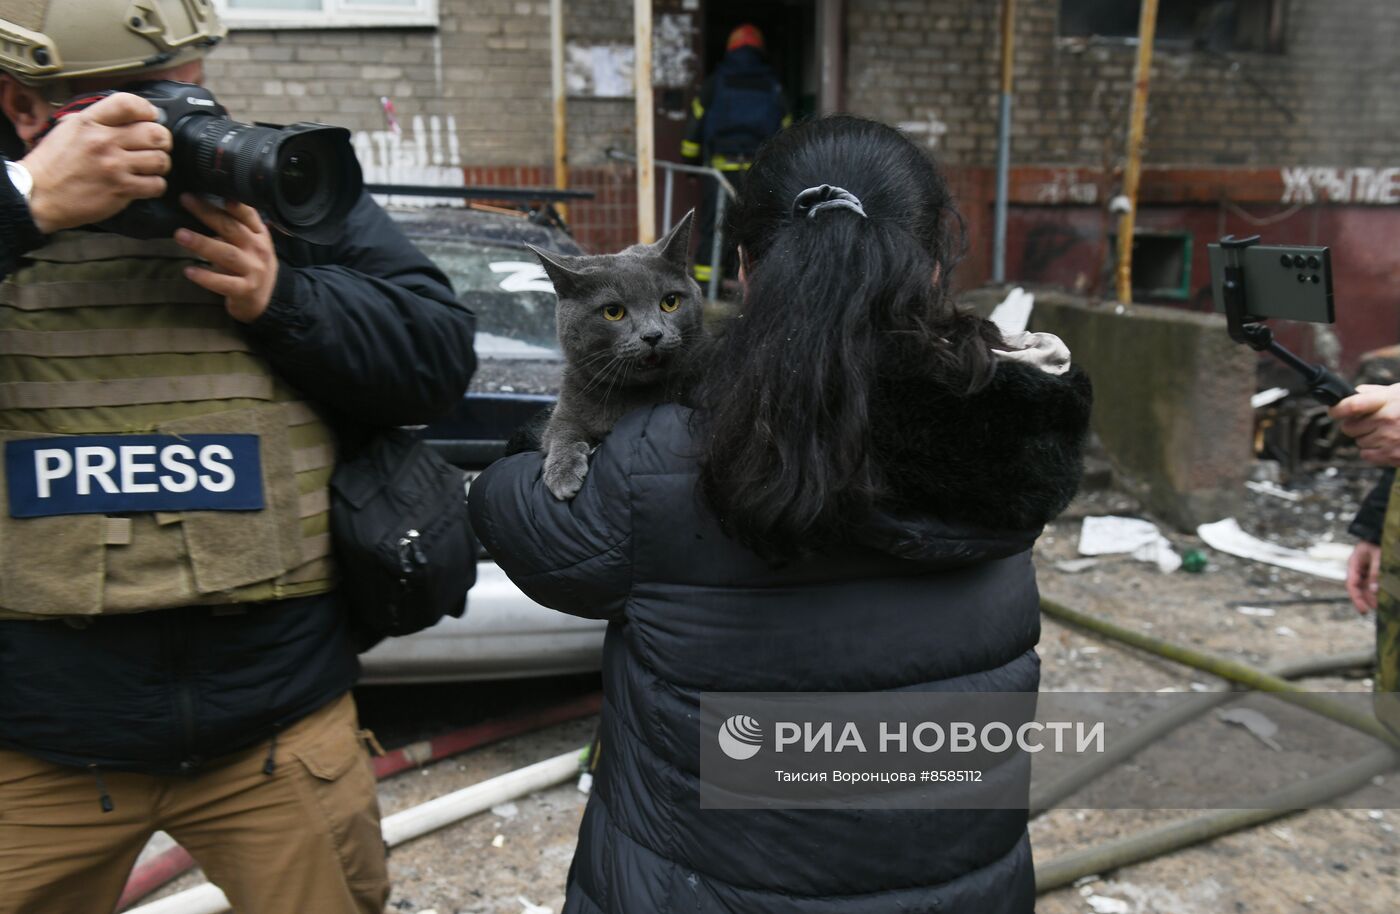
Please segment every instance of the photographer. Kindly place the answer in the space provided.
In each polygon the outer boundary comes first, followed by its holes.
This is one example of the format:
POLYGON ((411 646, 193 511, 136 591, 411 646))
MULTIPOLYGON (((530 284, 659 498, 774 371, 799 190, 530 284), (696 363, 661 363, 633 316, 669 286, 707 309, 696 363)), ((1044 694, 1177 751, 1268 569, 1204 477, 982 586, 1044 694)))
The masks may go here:
POLYGON ((446 279, 364 194, 349 212, 340 241, 320 247, 270 231, 253 208, 184 197, 183 204, 210 232, 143 241, 108 232, 73 231, 166 191, 172 141, 148 101, 114 93, 43 132, 64 99, 154 79, 201 83, 203 57, 226 32, 208 5, 162 0, 147 23, 126 0, 0 1, 0 26, 36 44, 0 44, 0 110, 23 148, 7 150, 12 167, 0 219, 0 434, 6 446, 0 548, 0 914, 112 911, 140 849, 156 829, 176 837, 241 912, 381 912, 389 893, 374 782, 349 692, 359 671, 327 534, 328 488, 337 445, 372 428, 428 421, 457 402, 473 371, 473 315, 458 304, 446 279))

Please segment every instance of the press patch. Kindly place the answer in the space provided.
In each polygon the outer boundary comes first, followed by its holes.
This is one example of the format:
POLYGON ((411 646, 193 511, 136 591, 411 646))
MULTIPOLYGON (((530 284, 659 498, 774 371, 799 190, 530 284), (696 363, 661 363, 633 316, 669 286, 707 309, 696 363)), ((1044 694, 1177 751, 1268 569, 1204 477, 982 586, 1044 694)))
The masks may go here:
POLYGON ((154 435, 78 436, 6 441, 5 470, 11 517, 20 518, 80 514, 111 514, 207 510, 224 511, 255 511, 265 507, 258 435, 197 435, 182 436, 154 435))

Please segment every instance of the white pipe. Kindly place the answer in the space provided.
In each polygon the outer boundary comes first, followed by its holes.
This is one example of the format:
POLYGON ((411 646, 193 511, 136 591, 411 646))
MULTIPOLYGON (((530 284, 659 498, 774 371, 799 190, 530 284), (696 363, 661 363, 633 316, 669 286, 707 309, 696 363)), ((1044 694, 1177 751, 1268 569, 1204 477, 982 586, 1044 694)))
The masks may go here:
MULTIPOLYGON (((470 786, 384 818, 381 825, 384 839, 391 848, 506 802, 570 781, 576 776, 581 748, 470 786)), ((230 904, 222 891, 212 884, 205 884, 131 910, 126 914, 222 914, 230 909, 230 904)))

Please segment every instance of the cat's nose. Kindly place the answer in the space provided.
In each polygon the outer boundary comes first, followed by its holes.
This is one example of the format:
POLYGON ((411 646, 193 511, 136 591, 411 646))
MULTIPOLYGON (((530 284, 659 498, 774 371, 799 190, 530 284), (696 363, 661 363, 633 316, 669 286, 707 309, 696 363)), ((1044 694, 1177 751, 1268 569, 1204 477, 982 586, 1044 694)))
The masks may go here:
POLYGON ((649 345, 655 347, 663 337, 663 332, 659 330, 653 330, 642 334, 640 338, 649 345))

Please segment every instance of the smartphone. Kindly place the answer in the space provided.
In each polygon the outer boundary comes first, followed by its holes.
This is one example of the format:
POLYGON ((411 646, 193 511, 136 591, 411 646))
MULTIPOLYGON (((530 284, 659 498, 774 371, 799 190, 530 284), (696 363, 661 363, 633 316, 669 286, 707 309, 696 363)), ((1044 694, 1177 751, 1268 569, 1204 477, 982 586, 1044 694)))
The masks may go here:
MULTIPOLYGON (((1279 319, 1331 324, 1335 319, 1329 247, 1310 245, 1276 245, 1254 244, 1242 250, 1241 257, 1243 267, 1247 320, 1279 319)), ((1226 256, 1218 243, 1207 244, 1215 311, 1224 312, 1223 286, 1226 256)))

